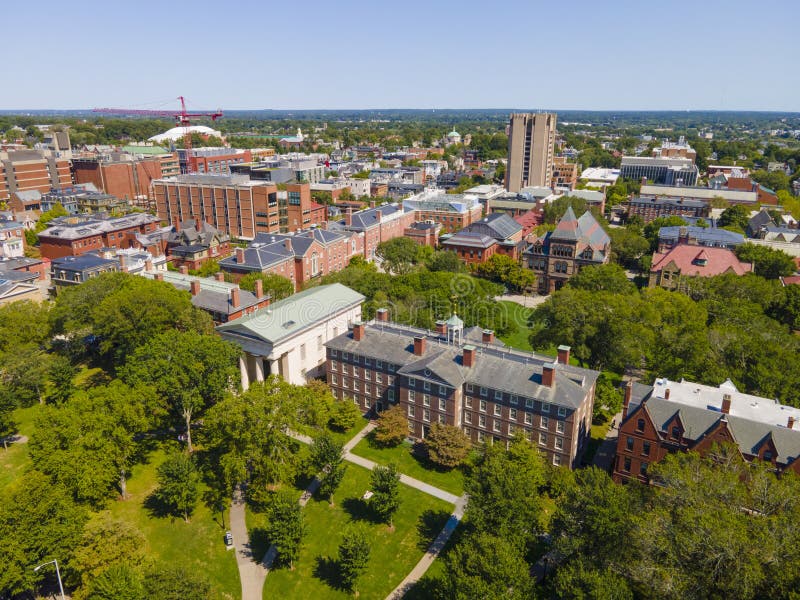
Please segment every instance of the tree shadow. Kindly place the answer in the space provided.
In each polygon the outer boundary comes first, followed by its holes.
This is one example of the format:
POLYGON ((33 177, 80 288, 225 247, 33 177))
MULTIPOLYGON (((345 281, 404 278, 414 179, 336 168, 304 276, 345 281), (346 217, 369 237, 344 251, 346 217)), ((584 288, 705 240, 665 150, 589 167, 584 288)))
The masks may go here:
POLYGON ((403 596, 403 600, 429 600, 433 598, 441 598, 443 593, 441 577, 435 577, 427 574, 411 587, 403 596))
POLYGON ((360 498, 354 498, 350 497, 341 501, 341 507, 350 517, 354 521, 365 521, 374 524, 382 523, 384 521, 371 508, 366 501, 360 498))
POLYGON ((157 490, 147 496, 144 501, 143 506, 150 516, 159 518, 180 516, 175 512, 173 507, 163 501, 159 496, 157 490))
POLYGON ((315 560, 315 565, 313 571, 313 576, 326 584, 333 589, 341 591, 349 591, 342 580, 339 567, 338 560, 328 557, 318 556, 315 560))
POLYGON ((418 548, 423 551, 427 551, 430 544, 434 541, 445 525, 450 516, 447 511, 439 510, 439 511, 428 509, 420 515, 417 526, 418 539, 418 548))
POLYGON ((260 562, 266 554, 271 544, 268 537, 268 533, 266 529, 261 527, 255 527, 249 531, 249 544, 250 550, 253 560, 260 562))

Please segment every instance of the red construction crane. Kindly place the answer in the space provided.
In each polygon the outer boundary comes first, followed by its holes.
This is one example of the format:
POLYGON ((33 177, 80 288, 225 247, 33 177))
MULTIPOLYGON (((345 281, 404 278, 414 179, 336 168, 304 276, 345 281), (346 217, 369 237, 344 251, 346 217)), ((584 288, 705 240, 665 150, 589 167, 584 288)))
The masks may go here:
POLYGON ((184 146, 186 150, 186 155, 187 169, 190 173, 196 170, 195 162, 191 160, 191 152, 192 145, 190 124, 191 126, 191 119, 198 118, 209 118, 213 121, 223 116, 221 108, 214 112, 187 112, 184 97, 180 95, 178 98, 181 103, 181 108, 180 112, 164 110, 152 110, 132 109, 110 108, 94 108, 93 112, 112 114, 145 116, 162 117, 171 117, 175 119, 177 126, 185 128, 184 135, 184 146))

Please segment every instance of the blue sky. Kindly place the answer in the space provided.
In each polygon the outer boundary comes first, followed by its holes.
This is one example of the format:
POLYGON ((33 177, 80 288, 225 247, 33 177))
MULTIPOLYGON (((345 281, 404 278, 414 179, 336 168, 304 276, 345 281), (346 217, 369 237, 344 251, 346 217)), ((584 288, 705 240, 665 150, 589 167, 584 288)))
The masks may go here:
POLYGON ((0 62, 0 109, 176 106, 175 97, 184 94, 196 108, 250 109, 353 108, 478 108, 631 109, 800 110, 800 79, 798 75, 800 4, 797 0, 699 0, 513 1, 431 0, 322 2, 281 0, 196 1, 179 3, 172 0, 94 1, 8 0, 0 11, 5 54, 0 62))

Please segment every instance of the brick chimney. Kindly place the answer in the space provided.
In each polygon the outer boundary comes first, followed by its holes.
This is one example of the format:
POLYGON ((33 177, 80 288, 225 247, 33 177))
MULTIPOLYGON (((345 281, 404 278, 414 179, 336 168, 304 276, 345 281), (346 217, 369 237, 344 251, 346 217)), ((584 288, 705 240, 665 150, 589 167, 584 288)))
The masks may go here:
POLYGON ((353 337, 354 341, 360 341, 364 337, 365 331, 365 327, 364 323, 358 321, 353 324, 353 337))
POLYGON ((197 296, 199 293, 201 288, 199 280, 192 280, 190 283, 190 291, 192 296, 197 296))
POLYGON ((152 271, 153 269, 153 264, 152 260, 149 259, 145 261, 145 270, 148 271, 152 271))
POLYGON ((161 272, 155 274, 154 279, 157 281, 164 281, 164 277, 163 273, 159 273, 161 272))
POLYGON ((793 416, 789 416, 788 419, 787 424, 787 428, 789 429, 793 429, 793 427, 795 420, 793 416))
POLYGON ((242 248, 237 247, 235 250, 235 255, 236 263, 239 264, 243 264, 245 261, 244 253, 244 249, 242 248))
POLYGON ((668 388, 666 388, 664 392, 664 398, 668 400, 670 398, 670 394, 671 390, 668 388))
POLYGON ((119 258, 120 268, 122 272, 127 272, 128 270, 127 259, 127 255, 123 254, 119 254, 118 257, 119 258))
POLYGON ((263 280, 259 279, 255 281, 254 288, 254 292, 257 299, 261 299, 264 295, 263 286, 263 280))
POLYGON ((628 412, 630 403, 632 398, 633 382, 632 380, 629 380, 625 386, 624 395, 622 416, 622 420, 626 420, 628 412))
POLYGON ((284 240, 284 245, 287 251, 292 252, 292 244, 291 239, 288 239, 288 238, 284 240))
POLYGON ((183 265, 179 267, 179 273, 183 275, 188 275, 188 266, 184 265, 183 265))
POLYGON ((351 226, 352 224, 352 208, 348 208, 346 209, 345 218, 345 222, 346 226, 351 226))
POLYGON ((180 229, 180 221, 178 217, 177 216, 173 218, 173 223, 172 221, 173 228, 177 231, 181 230, 180 229))
POLYGON ((491 330, 486 329, 482 331, 482 342, 487 344, 491 344, 495 342, 495 333, 491 330))
POLYGON ((424 354, 426 346, 426 338, 423 336, 418 336, 414 338, 414 355, 420 356, 424 354))
POLYGON ((376 310, 376 320, 383 322, 388 322, 389 318, 389 312, 387 308, 380 308, 376 310))
POLYGON ((377 210, 375 213, 376 220, 379 224, 382 220, 382 212, 381 210, 377 210))
POLYGON ((731 402, 731 394, 724 394, 723 396, 722 403, 721 412, 725 414, 730 414, 731 402))
POLYGON ((462 362, 464 367, 469 368, 473 367, 475 363, 476 357, 476 348, 471 345, 465 345, 463 348, 462 362))
POLYGON ((555 363, 546 363, 542 365, 542 385, 551 388, 554 386, 555 372, 555 363))
POLYGON ((200 234, 203 230, 203 223, 201 219, 196 219, 195 221, 196 231, 200 234))
POLYGON ((565 345, 559 345, 557 351, 557 359, 558 363, 567 365, 569 364, 571 348, 565 345))
POLYGON ((224 276, 224 272, 220 271, 214 275, 215 280, 219 282, 224 282, 225 280, 224 276))
POLYGON ((240 305, 240 289, 237 287, 230 289, 230 294, 231 306, 234 308, 238 308, 240 305))
POLYGON ((438 320, 437 322, 436 320, 436 332, 441 335, 446 335, 447 333, 447 327, 446 322, 442 320, 438 320))

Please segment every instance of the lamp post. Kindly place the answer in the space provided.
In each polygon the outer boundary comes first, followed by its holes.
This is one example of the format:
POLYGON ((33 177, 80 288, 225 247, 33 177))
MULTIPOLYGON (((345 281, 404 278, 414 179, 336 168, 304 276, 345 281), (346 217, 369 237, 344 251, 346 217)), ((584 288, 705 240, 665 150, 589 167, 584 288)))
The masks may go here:
POLYGON ((65 600, 65 597, 59 569, 58 564, 56 559, 46 562, 34 567, 35 572, 45 566, 50 564, 54 564, 55 566, 59 587, 62 600, 65 600))

